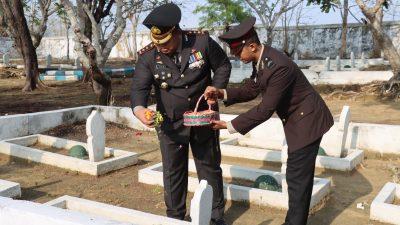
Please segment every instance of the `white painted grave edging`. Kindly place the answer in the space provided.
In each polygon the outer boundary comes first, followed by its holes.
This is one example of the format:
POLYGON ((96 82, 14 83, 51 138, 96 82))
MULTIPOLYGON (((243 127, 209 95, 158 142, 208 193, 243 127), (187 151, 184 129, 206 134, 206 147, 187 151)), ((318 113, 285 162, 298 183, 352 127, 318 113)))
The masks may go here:
POLYGON ((8 198, 0 197, 0 223, 3 225, 138 225, 140 224, 124 223, 104 219, 99 217, 91 216, 78 212, 76 212, 46 205, 22 200, 15 200, 8 198))
POLYGON ((370 219, 393 224, 400 225, 400 205, 394 205, 393 202, 396 198, 400 198, 400 184, 388 182, 384 186, 375 198, 371 204, 370 211, 370 219))
MULTIPOLYGON (((128 107, 117 107, 89 105, 87 106, 42 112, 14 115, 0 116, 0 140, 8 139, 36 134, 43 132, 63 124, 70 124, 80 121, 84 121, 90 114, 93 109, 99 109, 102 115, 107 122, 122 124, 135 129, 149 131, 155 130, 146 127, 133 115, 132 110, 128 107)), ((400 132, 400 125, 395 125, 364 123, 358 123, 350 122, 347 136, 346 149, 361 149, 376 152, 383 154, 400 154, 400 139, 397 134, 400 132)), ((267 149, 271 149, 280 150, 284 136, 281 119, 273 118, 261 124, 244 136, 251 138, 253 143, 259 140, 260 147, 267 149)), ((321 145, 324 149, 335 142, 334 134, 337 130, 337 121, 335 124, 324 136, 321 145)), ((228 139, 235 137, 244 137, 239 134, 230 135, 226 130, 221 130, 221 138, 228 139)), ((225 114, 221 114, 221 119, 228 121, 236 117, 238 115, 225 114)))
MULTIPOLYGON (((246 201, 257 205, 268 206, 280 209, 288 209, 288 195, 281 192, 272 191, 237 185, 233 184, 224 183, 224 194, 226 199, 234 201, 246 201)), ((262 175, 269 175, 273 177, 281 184, 282 178, 282 174, 278 172, 266 170, 249 168, 234 165, 222 164, 221 165, 224 177, 250 180, 255 181, 256 178, 262 175)), ((163 186, 163 180, 162 163, 158 163, 158 164, 139 170, 139 177, 138 175, 139 182, 147 184, 163 186)), ((321 178, 314 178, 314 185, 310 207, 311 209, 323 200, 330 193, 330 180, 321 178)), ((198 179, 193 177, 189 177, 188 182, 188 189, 190 192, 194 192, 198 185, 198 179)), ((196 172, 194 161, 190 158, 189 163, 189 172, 196 172)))
MULTIPOLYGON (((240 138, 233 138, 226 140, 222 141, 220 145, 222 155, 232 157, 269 162, 274 162, 278 163, 281 162, 281 150, 274 150, 258 148, 250 147, 236 146, 239 142, 240 138)), ((356 149, 351 149, 348 153, 345 158, 340 158, 328 156, 322 156, 318 155, 316 161, 316 167, 319 168, 329 169, 343 171, 351 171, 358 165, 363 161, 364 155, 364 151, 356 149)), ((247 140, 248 143, 252 140, 247 140)))
POLYGON ((17 198, 21 197, 21 188, 19 183, 11 182, 12 181, 2 180, 0 178, 0 196, 4 197, 13 198, 17 198))
POLYGON ((105 217, 112 220, 143 225, 155 225, 153 224, 162 225, 209 225, 211 217, 212 203, 212 187, 206 183, 208 181, 202 180, 198 186, 198 187, 191 202, 191 206, 190 215, 192 219, 192 222, 183 221, 158 215, 147 213, 140 211, 111 205, 70 196, 64 196, 46 203, 44 204, 51 206, 62 208, 94 216, 105 217))
POLYGON ((138 160, 137 153, 105 147, 105 157, 113 156, 112 158, 106 159, 99 162, 93 162, 64 155, 41 150, 32 148, 27 146, 32 145, 37 142, 50 146, 58 148, 64 148, 69 149, 76 145, 81 145, 87 148, 87 144, 80 142, 39 134, 24 137, 0 141, 0 153, 9 155, 21 158, 62 168, 89 174, 92 175, 100 175, 136 164, 138 160))

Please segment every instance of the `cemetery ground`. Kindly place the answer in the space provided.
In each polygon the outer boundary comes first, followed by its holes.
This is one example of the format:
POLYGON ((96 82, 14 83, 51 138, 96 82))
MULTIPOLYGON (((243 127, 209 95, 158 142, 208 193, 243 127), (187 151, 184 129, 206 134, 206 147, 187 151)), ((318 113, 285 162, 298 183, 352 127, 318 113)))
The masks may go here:
MULTIPOLYGON (((11 78, 7 79, 0 79, 0 115, 8 115, 43 111, 96 104, 96 97, 91 88, 88 84, 84 84, 80 81, 43 81, 49 88, 42 90, 38 90, 31 93, 23 93, 21 90, 24 84, 24 79, 11 78)), ((400 106, 399 102, 387 100, 382 100, 368 93, 364 96, 353 99, 344 97, 342 98, 336 96, 328 97, 331 93, 339 89, 343 89, 343 86, 324 85, 316 87, 326 102, 333 114, 337 116, 341 112, 343 105, 349 105, 352 111, 352 122, 388 124, 400 124, 400 106)), ((113 79, 112 86, 115 106, 130 106, 130 79, 124 79, 113 79)), ((261 97, 250 102, 220 108, 222 113, 235 114, 242 113, 259 102, 261 97)), ((350 86, 345 88, 359 90, 361 86, 357 85, 352 87, 350 86)))
MULTIPOLYGON (((97 177, 83 174, 15 158, 0 154, 0 178, 20 183, 22 188, 22 195, 21 199, 43 203, 64 195, 68 195, 157 214, 165 215, 165 210, 162 187, 147 185, 138 182, 138 170, 162 161, 155 133, 138 131, 118 125, 108 123, 106 127, 106 146, 132 151, 142 154, 138 165, 129 167, 97 177)), ((388 156, 382 157, 367 153, 364 164, 351 173, 336 172, 327 170, 317 169, 316 176, 332 179, 332 191, 324 207, 310 217, 310 224, 316 225, 327 224, 383 224, 373 221, 369 221, 369 205, 382 187, 387 181, 391 181, 396 174, 393 168, 400 166, 400 157, 388 156), (366 202, 364 211, 356 208, 356 203, 366 202)), ((262 224, 281 225, 284 219, 285 211, 278 210, 266 207, 252 206, 242 202, 227 202, 226 217, 230 223, 243 225, 262 224)), ((85 142, 86 138, 85 131, 85 121, 71 125, 63 125, 46 132, 45 134, 58 137, 85 142)), ((223 157, 223 163, 247 166, 256 168, 279 170, 281 165, 255 161, 223 157)), ((193 197, 189 192, 188 202, 193 197)))
MULTIPOLYGON (((156 135, 150 132, 137 131, 123 126, 108 123, 106 127, 106 146, 140 153, 138 164, 98 177, 31 162, 0 154, 0 178, 20 183, 22 188, 22 195, 21 199, 43 203, 64 195, 69 195, 157 214, 165 215, 165 209, 162 187, 147 185, 138 182, 138 170, 148 167, 161 161, 161 156, 156 135)), ((310 217, 309 224, 315 225, 328 224, 347 224, 351 225, 366 224, 383 224, 378 222, 369 220, 369 205, 385 183, 394 179, 400 179, 397 169, 400 165, 400 156, 388 155, 381 156, 376 153, 371 153, 366 148, 366 156, 362 165, 352 172, 339 172, 328 170, 316 169, 316 177, 329 178, 332 182, 331 194, 324 207, 310 217), (356 208, 357 203, 365 203, 365 210, 356 208)), ((30 93, 21 93, 24 79, 0 79, 0 115, 34 112, 50 110, 94 104, 97 100, 89 85, 79 82, 44 82, 50 87, 45 90, 40 90, 30 93)), ((398 102, 378 100, 373 96, 368 96, 354 100, 349 99, 327 98, 329 94, 324 87, 316 87, 321 91, 323 96, 334 115, 338 115, 344 105, 349 105, 352 111, 352 122, 359 122, 393 124, 400 124, 400 106, 398 102)), ((226 211, 226 218, 229 223, 244 225, 279 225, 283 223, 286 212, 266 207, 261 207, 241 202, 227 202, 226 211)), ((60 126, 44 133, 53 136, 86 142, 85 122, 72 125, 60 126)), ((113 84, 113 92, 116 106, 129 106, 130 79, 114 79, 113 84)), ((266 163, 255 161, 223 157, 223 163, 280 171, 280 164, 266 163)), ((242 104, 227 108, 222 107, 222 113, 241 113, 257 103, 261 99, 257 99, 251 102, 242 104)), ((193 195, 188 193, 188 204, 193 195)))

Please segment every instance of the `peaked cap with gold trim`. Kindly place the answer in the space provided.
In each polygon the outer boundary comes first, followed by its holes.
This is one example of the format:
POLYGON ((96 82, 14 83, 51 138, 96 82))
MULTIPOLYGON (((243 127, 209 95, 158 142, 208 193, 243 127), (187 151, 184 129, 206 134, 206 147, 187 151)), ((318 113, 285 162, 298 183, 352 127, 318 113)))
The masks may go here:
POLYGON ((168 3, 160 6, 151 11, 149 15, 147 16, 143 22, 143 24, 150 29, 150 35, 151 39, 154 44, 163 44, 167 42, 172 38, 172 34, 175 29, 179 28, 179 23, 181 19, 181 10, 177 5, 172 3, 168 3))

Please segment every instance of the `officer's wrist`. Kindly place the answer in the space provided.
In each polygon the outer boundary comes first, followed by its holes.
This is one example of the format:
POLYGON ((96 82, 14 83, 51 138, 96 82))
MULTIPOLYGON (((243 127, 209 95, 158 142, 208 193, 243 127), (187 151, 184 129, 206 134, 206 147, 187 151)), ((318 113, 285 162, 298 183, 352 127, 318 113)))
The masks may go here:
POLYGON ((218 99, 224 99, 225 93, 224 89, 218 89, 218 99))

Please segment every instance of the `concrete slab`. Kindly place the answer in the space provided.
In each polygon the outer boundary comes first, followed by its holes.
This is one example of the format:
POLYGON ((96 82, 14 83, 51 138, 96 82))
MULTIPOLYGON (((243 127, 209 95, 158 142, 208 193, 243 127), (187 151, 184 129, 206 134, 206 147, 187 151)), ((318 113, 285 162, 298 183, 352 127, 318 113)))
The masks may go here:
POLYGON ((400 198, 400 184, 388 182, 384 186, 375 198, 371 204, 370 211, 370 219, 392 224, 400 225, 400 205, 393 205, 395 198, 400 198))
POLYGON ((192 222, 183 221, 175 219, 131 209, 125 208, 88 200, 69 196, 64 196, 46 203, 44 205, 52 206, 82 213, 93 216, 104 217, 102 218, 116 221, 125 222, 143 225, 155 225, 153 224, 162 225, 209 225, 211 217, 212 201, 212 189, 205 180, 202 180, 199 185, 191 202, 191 207, 190 215, 192 219, 192 222))
POLYGON ((17 198, 21 197, 21 188, 19 183, 11 182, 12 181, 2 180, 0 178, 0 196, 5 197, 13 198, 17 198))
POLYGON ((89 174, 92 175, 100 175, 129 166, 137 164, 138 158, 137 153, 116 149, 106 147, 104 155, 106 159, 98 162, 92 162, 88 160, 80 159, 68 156, 32 148, 27 146, 35 144, 36 142, 57 148, 63 148, 68 149, 76 145, 83 145, 87 150, 87 144, 80 142, 65 139, 39 134, 19 138, 0 141, 0 153, 1 153, 17 157, 62 168, 89 174))
POLYGON ((8 198, 0 197, 0 220, 2 225, 50 225, 138 225, 140 224, 125 223, 109 220, 98 217, 88 215, 78 212, 67 210, 32 202, 19 200, 15 200, 8 198))
MULTIPOLYGON (((222 141, 220 145, 221 149, 221 155, 226 156, 268 162, 281 162, 281 157, 282 151, 255 147, 252 147, 252 140, 249 138, 234 138, 222 141), (246 146, 241 146, 244 142, 246 146)), ((351 149, 345 154, 346 156, 341 158, 329 156, 317 156, 316 167, 320 168, 336 170, 341 171, 352 171, 358 165, 363 161, 364 155, 364 151, 356 149, 351 149)), ((257 143, 254 140, 253 143, 257 143)))
MULTIPOLYGON (((288 195, 282 192, 265 190, 232 184, 224 183, 224 194, 226 199, 234 201, 245 201, 253 204, 272 207, 280 209, 288 209, 288 195)), ((244 179, 254 181, 261 175, 269 175, 273 177, 281 184, 282 178, 282 174, 279 172, 249 168, 225 164, 221 164, 224 177, 244 179)), ((139 182, 147 184, 163 186, 163 180, 162 163, 158 163, 158 164, 145 168, 139 171, 139 182)), ((324 198, 328 196, 330 189, 330 180, 315 177, 310 209, 321 203, 324 198)), ((193 177, 189 177, 188 182, 188 190, 194 192, 198 185, 198 179, 193 177)), ((189 160, 189 172, 196 172, 195 164, 193 160, 189 160)))

